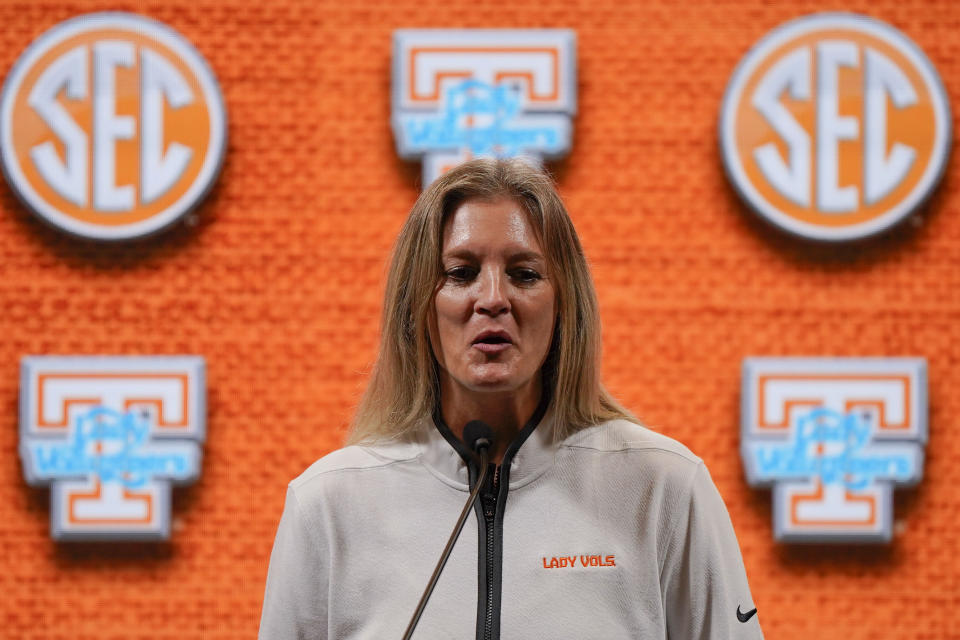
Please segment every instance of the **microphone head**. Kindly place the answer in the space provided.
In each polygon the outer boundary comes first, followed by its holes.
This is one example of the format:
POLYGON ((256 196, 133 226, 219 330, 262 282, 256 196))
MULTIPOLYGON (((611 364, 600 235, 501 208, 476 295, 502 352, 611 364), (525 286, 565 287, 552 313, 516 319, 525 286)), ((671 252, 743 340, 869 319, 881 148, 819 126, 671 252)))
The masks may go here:
POLYGON ((482 421, 474 420, 467 423, 464 428, 463 435, 463 439, 471 451, 477 452, 481 449, 491 447, 494 441, 494 433, 491 427, 482 421))

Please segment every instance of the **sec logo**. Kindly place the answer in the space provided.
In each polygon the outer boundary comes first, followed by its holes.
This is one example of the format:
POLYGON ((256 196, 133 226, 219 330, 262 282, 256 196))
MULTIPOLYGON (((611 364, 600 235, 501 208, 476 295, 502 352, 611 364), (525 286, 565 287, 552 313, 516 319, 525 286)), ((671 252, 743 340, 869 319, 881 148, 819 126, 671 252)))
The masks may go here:
POLYGON ((217 81, 203 58, 184 38, 165 25, 142 17, 123 13, 98 13, 80 16, 57 25, 35 40, 16 62, 5 83, 0 101, 0 149, 3 171, 17 196, 46 222, 75 235, 98 240, 120 240, 147 235, 168 226, 188 212, 208 192, 220 170, 226 142, 226 114, 217 81))
POLYGON ((731 78, 722 104, 720 122, 720 144, 725 169, 735 188, 749 205, 766 219, 787 231, 811 239, 830 241, 852 240, 880 233, 905 218, 931 194, 945 169, 951 138, 949 104, 938 74, 923 52, 906 36, 885 23, 856 14, 818 14, 797 19, 772 31, 745 56, 731 78))

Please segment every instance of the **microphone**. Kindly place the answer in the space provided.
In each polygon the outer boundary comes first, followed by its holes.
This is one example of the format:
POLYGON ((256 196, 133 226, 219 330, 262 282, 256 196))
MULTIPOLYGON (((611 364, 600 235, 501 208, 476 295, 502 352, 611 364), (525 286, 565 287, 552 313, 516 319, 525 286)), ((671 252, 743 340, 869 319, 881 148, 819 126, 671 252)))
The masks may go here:
POLYGON ((478 453, 491 447, 494 440, 494 433, 490 426, 483 422, 478 420, 474 420, 467 423, 464 428, 463 435, 463 440, 473 452, 478 453))
POLYGON ((403 636, 403 640, 409 640, 423 612, 451 552, 463 528, 465 521, 476 501, 480 490, 486 478, 489 459, 489 450, 492 446, 494 441, 494 433, 490 426, 480 420, 472 420, 465 425, 463 433, 463 439, 474 455, 479 455, 480 461, 479 476, 459 517, 423 594, 403 636))

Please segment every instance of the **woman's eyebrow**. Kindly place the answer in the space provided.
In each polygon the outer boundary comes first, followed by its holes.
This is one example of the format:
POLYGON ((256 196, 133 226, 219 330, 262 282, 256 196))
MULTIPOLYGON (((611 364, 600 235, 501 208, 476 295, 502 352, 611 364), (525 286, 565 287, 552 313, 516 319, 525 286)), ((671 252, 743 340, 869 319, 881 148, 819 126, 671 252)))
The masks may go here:
POLYGON ((534 251, 521 251, 510 254, 509 257, 511 261, 544 261, 545 259, 543 255, 534 251))
MULTIPOLYGON (((545 258, 540 252, 524 249, 520 249, 515 251, 507 251, 507 258, 512 261, 535 260, 543 261, 545 258)), ((465 247, 463 248, 453 248, 441 254, 441 258, 476 258, 480 253, 465 247)))
MULTIPOLYGON (((546 257, 539 252, 526 249, 520 249, 515 251, 507 251, 506 256, 506 262, 509 264, 526 263, 531 263, 535 265, 539 268, 546 264, 546 257)), ((480 256, 482 252, 478 252, 465 247, 459 248, 455 247, 441 254, 440 259, 442 263, 452 260, 464 260, 470 262, 476 262, 481 260, 480 256)))
POLYGON ((477 256, 475 252, 465 248, 455 249, 457 248, 441 253, 441 259, 456 258, 460 258, 471 259, 477 256))

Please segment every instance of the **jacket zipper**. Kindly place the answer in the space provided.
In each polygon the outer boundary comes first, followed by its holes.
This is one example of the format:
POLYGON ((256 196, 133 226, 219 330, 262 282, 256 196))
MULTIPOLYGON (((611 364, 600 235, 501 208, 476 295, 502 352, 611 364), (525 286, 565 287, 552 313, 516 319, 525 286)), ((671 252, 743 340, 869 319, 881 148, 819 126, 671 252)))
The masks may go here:
POLYGON ((487 597, 482 640, 493 640, 493 621, 495 594, 495 583, 493 577, 495 569, 495 522, 497 499, 499 488, 500 465, 495 466, 493 465, 492 481, 489 491, 485 491, 482 499, 486 533, 486 585, 487 597))
MULTIPOLYGON (((549 404, 550 394, 544 392, 534 413, 507 449, 500 465, 490 464, 493 472, 487 474, 486 486, 480 491, 480 498, 475 504, 478 521, 478 534, 485 533, 485 539, 480 542, 478 565, 476 640, 499 640, 501 596, 502 544, 498 537, 503 535, 503 516, 508 494, 511 463, 515 454, 541 421, 549 404)), ((468 466, 471 485, 480 474, 476 464, 476 457, 450 430, 444 421, 437 403, 433 417, 436 427, 468 466)))

